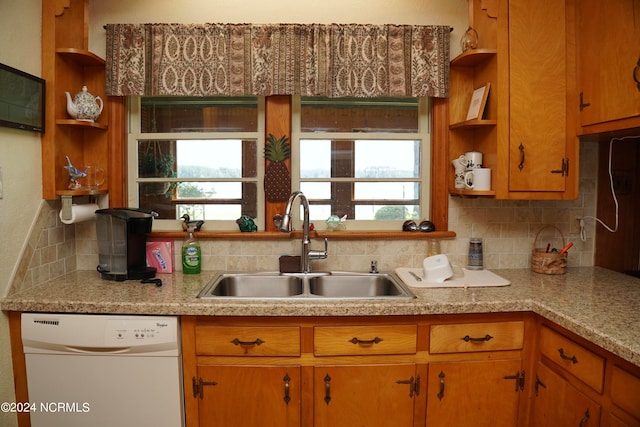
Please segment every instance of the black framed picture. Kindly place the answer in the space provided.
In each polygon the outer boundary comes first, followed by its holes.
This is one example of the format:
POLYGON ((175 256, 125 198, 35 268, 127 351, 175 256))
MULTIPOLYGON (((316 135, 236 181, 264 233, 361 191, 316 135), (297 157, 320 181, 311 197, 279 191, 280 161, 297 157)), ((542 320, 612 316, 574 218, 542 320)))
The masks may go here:
POLYGON ((0 126, 8 127, 44 133, 45 127, 45 80, 4 64, 0 64, 0 126))

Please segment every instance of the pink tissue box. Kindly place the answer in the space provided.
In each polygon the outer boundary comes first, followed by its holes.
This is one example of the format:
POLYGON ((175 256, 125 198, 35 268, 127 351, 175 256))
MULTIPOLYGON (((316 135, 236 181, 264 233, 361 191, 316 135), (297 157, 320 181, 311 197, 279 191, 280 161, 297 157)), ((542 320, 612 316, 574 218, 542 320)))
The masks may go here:
POLYGON ((173 241, 165 240, 158 240, 156 241, 148 241, 146 245, 146 257, 148 266, 154 267, 157 269, 157 273, 172 273, 174 270, 174 258, 173 241))

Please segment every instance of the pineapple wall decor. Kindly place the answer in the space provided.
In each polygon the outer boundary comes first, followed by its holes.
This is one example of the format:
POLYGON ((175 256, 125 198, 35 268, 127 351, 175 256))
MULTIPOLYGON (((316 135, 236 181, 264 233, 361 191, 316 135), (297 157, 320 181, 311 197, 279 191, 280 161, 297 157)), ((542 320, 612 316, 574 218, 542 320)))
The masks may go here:
POLYGON ((291 151, 289 142, 287 137, 283 135, 281 138, 276 138, 273 134, 269 134, 265 144, 265 159, 270 161, 265 171, 264 186, 266 199, 271 202, 282 202, 287 200, 291 192, 291 183, 290 174, 284 161, 290 157, 291 151))

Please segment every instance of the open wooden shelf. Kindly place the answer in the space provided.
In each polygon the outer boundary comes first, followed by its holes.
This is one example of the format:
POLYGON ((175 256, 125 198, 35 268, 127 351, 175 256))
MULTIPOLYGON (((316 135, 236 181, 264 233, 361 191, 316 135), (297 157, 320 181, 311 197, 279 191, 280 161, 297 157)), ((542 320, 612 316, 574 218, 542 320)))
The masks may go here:
POLYGON ((56 119, 56 124, 58 125, 75 126, 80 127, 91 128, 101 130, 107 130, 108 128, 107 124, 103 124, 96 122, 92 122, 80 120, 68 119, 56 119))
POLYGON ((460 122, 450 124, 449 127, 451 129, 457 129, 470 128, 488 126, 494 126, 497 124, 497 120, 477 119, 471 119, 473 120, 468 120, 460 122))
POLYGON ((105 60, 97 55, 87 50, 74 48, 57 48, 56 53, 64 57, 66 57, 72 60, 78 64, 84 66, 105 66, 105 60))
POLYGON ((480 63, 489 59, 497 54, 497 49, 483 48, 481 49, 473 49, 462 53, 455 58, 451 61, 451 65, 458 66, 474 66, 480 63))

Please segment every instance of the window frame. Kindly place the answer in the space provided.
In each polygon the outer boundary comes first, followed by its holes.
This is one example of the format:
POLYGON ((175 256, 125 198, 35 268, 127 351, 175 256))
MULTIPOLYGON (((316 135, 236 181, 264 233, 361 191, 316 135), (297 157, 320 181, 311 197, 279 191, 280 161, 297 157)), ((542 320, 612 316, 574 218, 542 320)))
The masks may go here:
MULTIPOLYGON (((295 94, 292 98, 292 154, 291 171, 292 189, 300 188, 300 182, 312 182, 316 181, 329 182, 409 182, 420 181, 420 211, 424 219, 428 219, 431 214, 432 160, 431 156, 433 140, 431 132, 431 103, 429 97, 418 97, 418 129, 416 133, 381 132, 301 132, 301 97, 295 94), (344 140, 353 141, 357 139, 368 140, 383 140, 388 139, 417 140, 421 141, 420 160, 420 178, 392 179, 366 179, 350 178, 304 179, 300 177, 300 143, 301 139, 344 140)), ((404 220, 346 220, 346 230, 383 232, 401 230, 404 220)), ((316 221, 315 226, 316 230, 327 230, 326 223, 316 221)))

